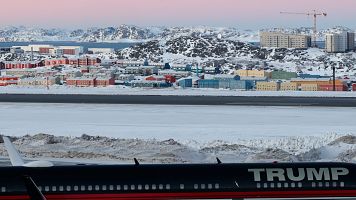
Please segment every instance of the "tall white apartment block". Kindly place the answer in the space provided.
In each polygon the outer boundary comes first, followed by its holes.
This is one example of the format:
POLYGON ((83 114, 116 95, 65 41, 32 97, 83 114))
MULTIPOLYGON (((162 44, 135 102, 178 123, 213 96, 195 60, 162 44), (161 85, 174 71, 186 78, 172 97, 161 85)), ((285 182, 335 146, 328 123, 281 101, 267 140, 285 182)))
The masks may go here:
POLYGON ((349 50, 353 50, 355 47, 355 34, 351 32, 341 31, 343 32, 327 33, 325 36, 325 48, 326 52, 333 53, 345 52, 349 50))

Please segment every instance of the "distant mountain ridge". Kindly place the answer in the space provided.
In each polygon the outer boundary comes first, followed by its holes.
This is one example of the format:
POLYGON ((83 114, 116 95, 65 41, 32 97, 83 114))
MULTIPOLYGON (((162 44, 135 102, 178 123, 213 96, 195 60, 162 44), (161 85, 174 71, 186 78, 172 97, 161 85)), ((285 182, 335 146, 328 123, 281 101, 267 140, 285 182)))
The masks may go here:
MULTIPOLYGON (((148 27, 141 27, 133 25, 121 25, 116 27, 112 26, 110 27, 98 28, 78 29, 72 30, 29 27, 22 26, 16 27, 12 26, 6 27, 0 27, 0 41, 7 42, 11 42, 20 41, 24 42, 35 41, 67 41, 90 42, 137 42, 153 40, 164 40, 166 41, 183 36, 192 37, 214 37, 220 39, 230 40, 244 42, 259 42, 259 31, 251 30, 241 30, 236 28, 199 26, 195 27, 160 27, 156 26, 148 27)), ((275 28, 260 30, 263 31, 281 31, 290 33, 307 34, 312 34, 312 28, 300 27, 302 28, 282 29, 275 28)), ((350 29, 343 27, 336 27, 334 28, 319 31, 318 35, 321 39, 324 33, 342 30, 350 31, 350 29)))
POLYGON ((18 27, 0 27, 0 41, 7 42, 19 42, 42 41, 67 41, 90 42, 135 42, 164 39, 167 40, 180 37, 181 36, 208 36, 227 39, 244 41, 246 42, 258 40, 258 31, 247 30, 242 31, 235 28, 223 28, 200 26, 202 27, 148 27, 144 28, 132 25, 121 25, 116 27, 93 28, 72 30, 58 29, 50 29, 20 26, 18 27))

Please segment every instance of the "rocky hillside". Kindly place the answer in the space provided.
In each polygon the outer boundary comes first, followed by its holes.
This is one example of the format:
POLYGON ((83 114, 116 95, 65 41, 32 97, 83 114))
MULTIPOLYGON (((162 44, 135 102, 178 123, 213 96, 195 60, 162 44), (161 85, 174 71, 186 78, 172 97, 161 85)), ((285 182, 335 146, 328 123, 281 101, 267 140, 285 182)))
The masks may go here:
POLYGON ((95 28, 91 28, 86 30, 78 29, 80 30, 75 30, 69 34, 72 37, 77 37, 79 41, 90 42, 116 41, 127 40, 145 40, 153 38, 155 36, 150 30, 146 28, 142 28, 135 26, 122 25, 118 27, 95 28))
POLYGON ((155 62, 169 62, 185 64, 194 62, 198 62, 204 65, 210 65, 218 61, 225 71, 241 68, 256 68, 270 70, 275 70, 284 69, 282 70, 312 73, 323 75, 331 75, 333 66, 337 67, 337 72, 339 76, 350 75, 356 75, 356 53, 352 52, 348 53, 330 54, 326 53, 321 49, 312 48, 307 50, 293 49, 269 49, 256 47, 250 44, 220 37, 215 35, 207 35, 191 34, 170 38, 166 40, 154 40, 149 42, 136 45, 132 47, 121 50, 117 53, 119 58, 138 60, 144 60, 147 58, 155 62))

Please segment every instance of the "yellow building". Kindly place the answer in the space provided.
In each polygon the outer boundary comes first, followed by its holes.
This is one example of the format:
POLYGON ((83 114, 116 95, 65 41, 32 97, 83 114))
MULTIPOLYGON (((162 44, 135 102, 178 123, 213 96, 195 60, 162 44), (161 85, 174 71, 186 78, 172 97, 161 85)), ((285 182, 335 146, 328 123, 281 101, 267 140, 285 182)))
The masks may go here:
POLYGON ((278 91, 280 88, 280 83, 278 82, 257 82, 256 86, 256 90, 259 91, 278 91))
POLYGON ((319 91, 319 85, 315 83, 309 83, 305 84, 301 84, 301 86, 300 86, 302 91, 319 91))
POLYGON ((298 86, 297 83, 286 82, 282 82, 284 83, 281 83, 280 88, 281 91, 294 91, 298 90, 298 86))
POLYGON ((269 78, 271 77, 271 73, 269 72, 267 72, 263 70, 236 70, 235 73, 235 75, 239 75, 241 77, 269 77, 269 78))

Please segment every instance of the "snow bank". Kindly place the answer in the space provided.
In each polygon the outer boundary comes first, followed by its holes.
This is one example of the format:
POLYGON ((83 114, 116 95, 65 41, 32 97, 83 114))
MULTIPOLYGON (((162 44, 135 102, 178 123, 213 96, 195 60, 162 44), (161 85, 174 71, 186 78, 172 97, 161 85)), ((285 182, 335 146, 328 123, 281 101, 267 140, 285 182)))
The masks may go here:
MULTIPOLYGON (((38 158, 42 157, 62 159, 76 161, 80 160, 85 161, 91 160, 91 162, 102 163, 102 161, 114 163, 132 163, 133 158, 137 158, 144 163, 208 163, 215 162, 215 157, 219 157, 224 162, 260 162, 283 161, 293 162, 312 161, 331 161, 356 162, 356 135, 351 135, 342 136, 338 135, 329 135, 317 137, 312 140, 308 137, 291 137, 280 140, 274 140, 275 147, 267 147, 271 144, 269 141, 261 140, 251 141, 247 144, 242 141, 232 144, 212 144, 202 148, 198 148, 183 144, 171 139, 162 141, 158 140, 125 139, 83 135, 79 137, 71 137, 57 136, 41 134, 31 136, 13 137, 14 143, 19 149, 22 154, 29 158, 38 158), (306 151, 302 153, 293 153, 298 151, 301 146, 306 151)), ((4 145, 0 143, 0 155, 6 156, 4 145)))

